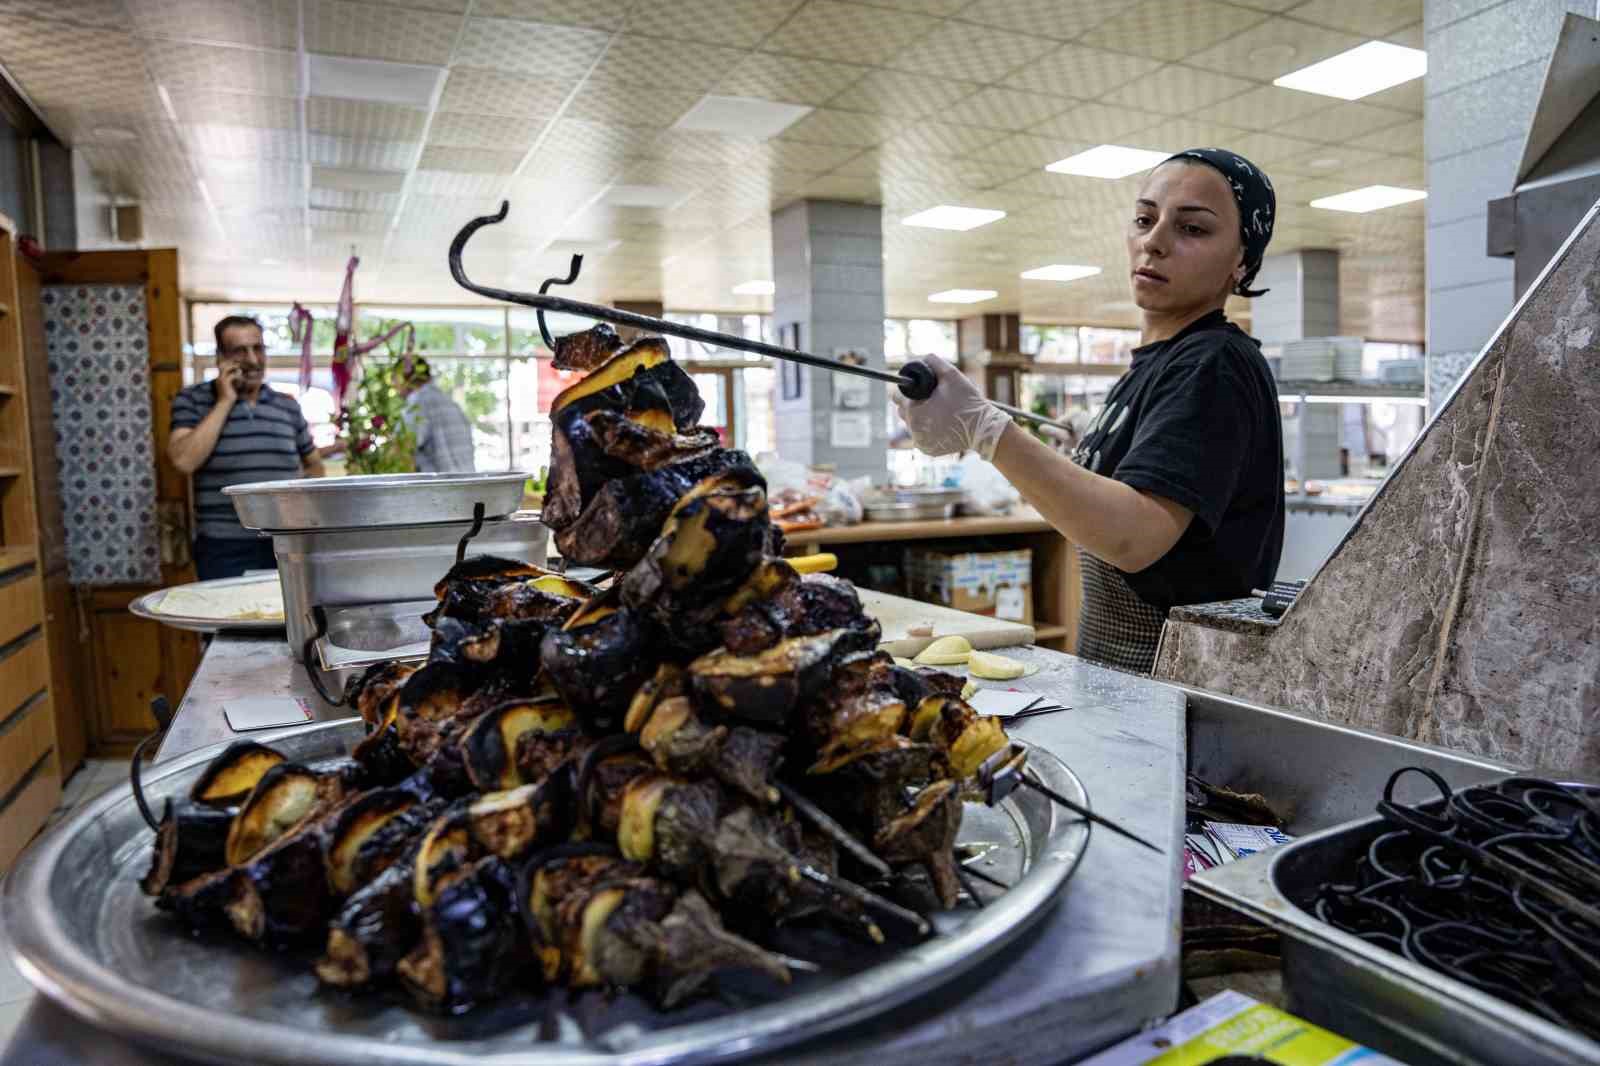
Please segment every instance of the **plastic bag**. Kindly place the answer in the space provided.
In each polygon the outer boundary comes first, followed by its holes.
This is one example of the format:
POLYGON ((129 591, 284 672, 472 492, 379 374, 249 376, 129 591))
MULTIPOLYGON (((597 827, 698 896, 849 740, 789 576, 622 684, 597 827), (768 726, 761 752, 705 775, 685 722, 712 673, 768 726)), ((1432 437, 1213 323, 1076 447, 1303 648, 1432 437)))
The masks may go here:
POLYGON ((994 516, 1009 514, 1021 501, 1020 492, 991 464, 974 453, 967 453, 960 461, 960 484, 965 492, 962 507, 964 514, 994 516))

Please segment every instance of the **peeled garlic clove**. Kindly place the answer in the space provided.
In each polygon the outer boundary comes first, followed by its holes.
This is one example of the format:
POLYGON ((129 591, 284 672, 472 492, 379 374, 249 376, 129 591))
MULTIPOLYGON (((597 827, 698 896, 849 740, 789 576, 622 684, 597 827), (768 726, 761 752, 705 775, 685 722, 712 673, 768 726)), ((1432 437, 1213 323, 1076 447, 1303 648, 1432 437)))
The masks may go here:
POLYGON ((1026 665, 1016 660, 996 654, 978 651, 971 651, 969 659, 969 672, 971 676, 994 680, 1007 680, 1022 677, 1026 671, 1026 665))
POLYGON ((965 664, 974 652, 968 638, 956 635, 936 639, 914 658, 914 662, 920 665, 944 666, 965 664))

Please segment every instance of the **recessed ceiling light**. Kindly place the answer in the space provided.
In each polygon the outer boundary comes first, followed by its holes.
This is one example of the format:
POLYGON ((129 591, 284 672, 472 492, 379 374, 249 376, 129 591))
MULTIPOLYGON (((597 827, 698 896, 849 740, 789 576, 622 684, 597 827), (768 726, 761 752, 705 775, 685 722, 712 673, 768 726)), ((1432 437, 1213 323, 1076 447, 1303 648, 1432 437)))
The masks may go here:
POLYGON ((668 209, 681 203, 694 193, 662 185, 644 184, 619 184, 611 187, 602 197, 603 201, 614 206, 668 209))
POLYGON ((732 292, 737 295, 770 296, 775 293, 775 282, 768 280, 752 280, 738 284, 732 288, 732 292))
POLYGON ((378 60, 345 58, 312 53, 308 56, 309 95, 394 104, 421 109, 429 108, 444 70, 440 67, 378 60))
POLYGON ((953 205, 940 205, 906 217, 901 220, 904 225, 958 231, 966 231, 992 223, 1006 217, 1006 211, 965 207, 953 205))
POLYGON ((1047 165, 1045 169, 1050 172, 1108 179, 1119 179, 1151 168, 1169 158, 1173 153, 1104 144, 1047 165))
POLYGON ((122 127, 112 126, 97 126, 90 131, 91 137, 96 141, 107 143, 128 143, 137 139, 137 134, 133 131, 122 127))
POLYGON ((956 289, 951 289, 929 294, 928 302, 939 303, 970 304, 984 301, 998 297, 998 292, 994 290, 956 289))
POLYGON ((1343 53, 1275 79, 1273 84, 1280 87, 1347 100, 1355 100, 1423 76, 1427 70, 1427 57, 1425 51, 1380 41, 1370 41, 1343 53))
POLYGON ((1372 185, 1344 193, 1312 200, 1309 205, 1316 208, 1354 213, 1363 213, 1424 199, 1427 195, 1425 190, 1412 189, 1382 185, 1372 185))
POLYGON ((766 140, 776 136, 791 125, 811 112, 811 107, 746 97, 706 95, 673 124, 676 129, 715 133, 739 137, 766 140))
POLYGON ((1024 279, 1033 280, 1068 282, 1100 274, 1103 268, 1097 266, 1062 264, 1051 264, 1046 266, 1035 268, 1022 272, 1020 276, 1024 279))

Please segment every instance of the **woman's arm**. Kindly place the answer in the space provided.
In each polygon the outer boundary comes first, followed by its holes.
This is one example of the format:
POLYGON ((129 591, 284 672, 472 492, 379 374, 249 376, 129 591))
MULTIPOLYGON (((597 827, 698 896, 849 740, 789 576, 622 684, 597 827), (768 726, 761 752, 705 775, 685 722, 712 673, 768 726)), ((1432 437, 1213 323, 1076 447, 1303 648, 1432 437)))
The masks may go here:
POLYGON ((1003 429, 994 449, 992 463, 1047 520, 1069 540, 1125 573, 1138 573, 1158 561, 1179 541, 1194 516, 1188 509, 1172 501, 1091 472, 1053 450, 1013 423, 1003 429))

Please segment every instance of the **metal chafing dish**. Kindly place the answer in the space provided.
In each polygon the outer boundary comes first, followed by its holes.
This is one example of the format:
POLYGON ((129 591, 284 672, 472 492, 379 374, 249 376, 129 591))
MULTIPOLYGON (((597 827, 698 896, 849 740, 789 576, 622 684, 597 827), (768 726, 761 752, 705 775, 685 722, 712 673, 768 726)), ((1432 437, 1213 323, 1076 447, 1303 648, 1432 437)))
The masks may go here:
MULTIPOLYGON (((638 996, 620 995, 600 1012, 570 1000, 566 989, 517 995, 456 1018, 428 1016, 377 995, 348 998, 318 994, 315 976, 291 956, 257 951, 227 937, 193 938, 156 911, 137 888, 154 842, 128 789, 121 787, 94 801, 36 842, 5 881, 0 908, 10 946, 25 976, 51 999, 98 1027, 166 1051, 228 1062, 439 1066, 653 1064, 723 1061, 760 1054, 846 1028, 928 995, 1020 938, 1052 909, 1088 844, 1088 828, 1030 789, 1018 790, 995 808, 968 803, 960 839, 983 847, 987 871, 1013 886, 986 896, 983 910, 967 908, 935 915, 936 937, 912 946, 874 948, 817 931, 786 931, 781 949, 825 965, 822 973, 800 974, 788 989, 762 979, 729 977, 723 995, 660 1013, 638 996)), ((364 735, 363 723, 349 719, 274 733, 262 739, 295 760, 345 755, 364 735)), ((182 796, 223 744, 147 770, 143 792, 157 808, 169 797, 182 796)), ((1089 797, 1072 771, 1042 748, 1029 749, 1029 768, 1047 786, 1085 804, 1089 797)))
POLYGON ((906 487, 875 489, 863 499, 864 518, 870 521, 900 521, 948 519, 952 517, 965 495, 963 491, 937 488, 906 487))
POLYGON ((519 471, 483 473, 418 473, 279 480, 230 486, 222 490, 232 501, 244 527, 265 532, 304 532, 473 521, 476 505, 482 504, 485 519, 501 518, 519 509, 527 475, 519 471))

